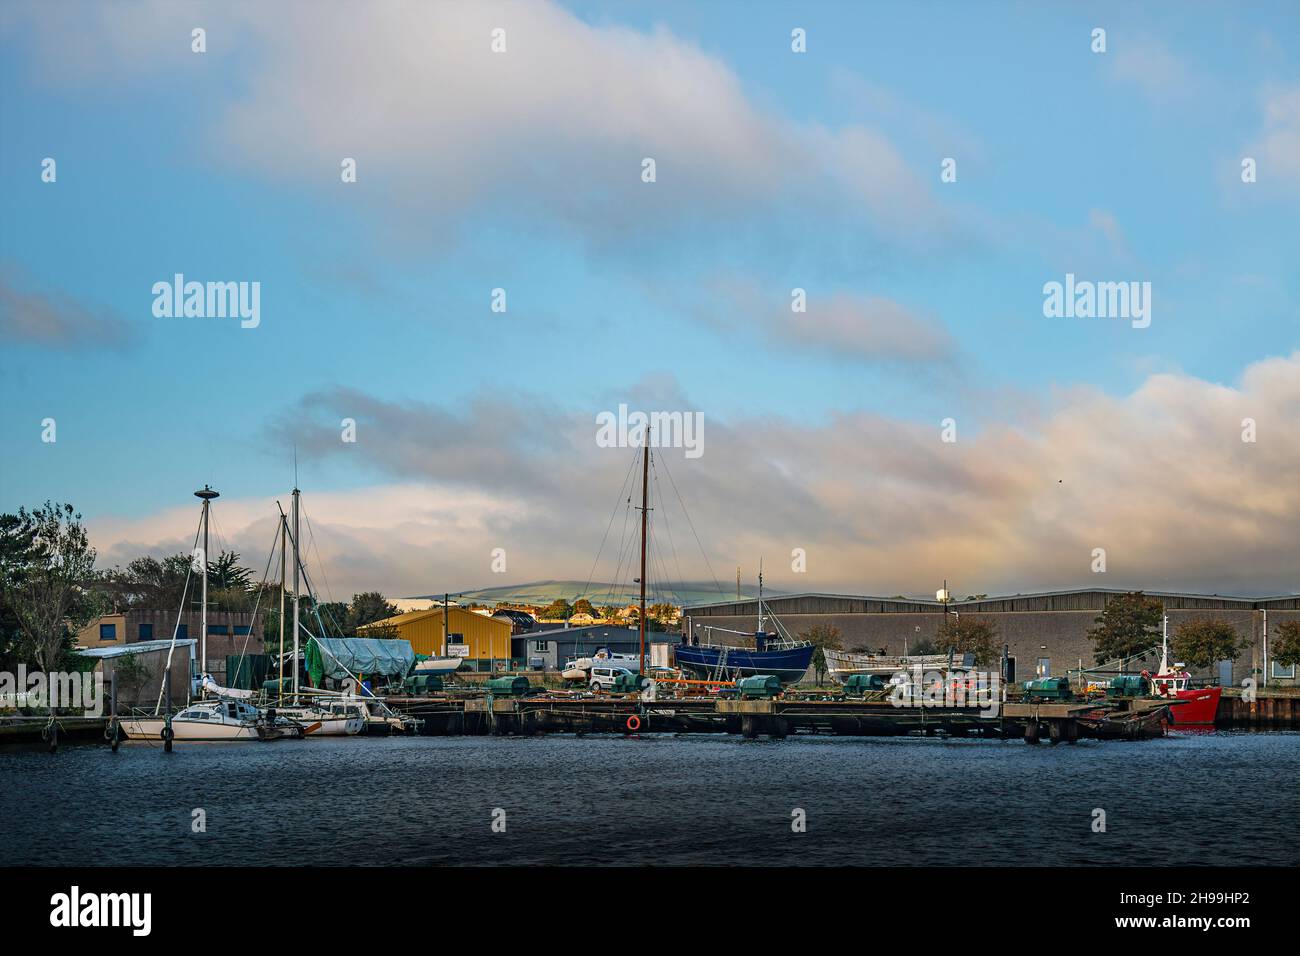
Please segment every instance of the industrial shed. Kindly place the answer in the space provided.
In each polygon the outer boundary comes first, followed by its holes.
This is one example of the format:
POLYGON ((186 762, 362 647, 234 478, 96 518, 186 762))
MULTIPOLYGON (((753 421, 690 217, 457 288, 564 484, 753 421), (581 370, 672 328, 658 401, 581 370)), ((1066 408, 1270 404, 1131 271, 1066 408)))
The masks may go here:
MULTIPOLYGON (((846 650, 906 654, 919 640, 936 638, 945 613, 969 614, 995 625, 999 642, 1006 644, 1018 679, 1063 675, 1069 668, 1094 665, 1092 643, 1087 634, 1108 601, 1130 589, 1079 589, 999 596, 944 604, 934 600, 811 593, 765 597, 767 608, 796 636, 819 624, 830 624, 840 631, 846 650)), ((1163 601, 1172 631, 1182 622, 1199 617, 1215 617, 1232 623, 1248 646, 1240 658, 1198 676, 1236 685, 1251 676, 1262 686, 1297 685, 1296 668, 1278 668, 1271 660, 1265 668, 1265 626, 1271 635, 1281 621, 1300 619, 1300 595, 1262 599, 1174 592, 1144 591, 1147 596, 1163 601)), ((738 640, 722 631, 707 633, 710 626, 742 631, 754 629, 757 617, 757 601, 745 600, 684 607, 683 633, 724 643, 738 640)))
POLYGON ((427 656, 461 656, 466 658, 466 666, 474 670, 490 670, 508 667, 511 656, 511 627, 510 622, 475 613, 454 605, 449 608, 444 642, 443 607, 408 612, 359 627, 357 631, 359 637, 395 637, 408 641, 416 654, 427 656))

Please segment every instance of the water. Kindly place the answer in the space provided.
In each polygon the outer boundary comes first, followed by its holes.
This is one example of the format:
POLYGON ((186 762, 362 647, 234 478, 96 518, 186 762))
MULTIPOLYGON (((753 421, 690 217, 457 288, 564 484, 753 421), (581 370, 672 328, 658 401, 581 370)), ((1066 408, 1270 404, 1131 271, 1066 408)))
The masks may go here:
POLYGON ((10 865, 375 863, 380 864, 699 864, 790 865, 1183 864, 1296 865, 1300 860, 1300 733, 1190 733, 1139 743, 1085 741, 1076 746, 1032 747, 1016 742, 891 738, 795 737, 779 742, 716 736, 320 739, 301 742, 178 745, 170 756, 149 744, 125 744, 117 754, 97 746, 68 746, 57 752, 0 752, 0 858, 10 865), (191 833, 192 809, 206 809, 207 833, 191 833), (807 812, 807 832, 791 832, 795 807, 807 812), (505 810, 505 833, 492 832, 493 808, 505 810), (1094 808, 1105 810, 1106 833, 1093 833, 1094 808))

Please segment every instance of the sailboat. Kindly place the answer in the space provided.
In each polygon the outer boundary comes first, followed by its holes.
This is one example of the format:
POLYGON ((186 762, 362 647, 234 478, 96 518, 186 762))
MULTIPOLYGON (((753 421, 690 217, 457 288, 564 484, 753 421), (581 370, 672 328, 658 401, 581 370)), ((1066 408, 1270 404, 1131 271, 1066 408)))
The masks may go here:
POLYGON ((220 494, 206 485, 194 495, 202 500, 201 524, 203 544, 201 555, 202 575, 200 661, 198 690, 201 695, 216 694, 215 699, 191 703, 174 715, 160 713, 164 695, 170 686, 172 659, 184 605, 184 595, 174 631, 156 707, 153 716, 124 717, 118 724, 129 739, 204 741, 235 740, 265 740, 304 736, 304 727, 291 719, 262 712, 245 698, 249 695, 219 687, 207 673, 209 518, 211 502, 220 494))
POLYGON ((675 650, 677 666, 705 680, 734 680, 738 678, 761 675, 774 675, 785 685, 796 682, 804 676, 812 660, 816 647, 809 641, 793 638, 770 611, 763 600, 763 575, 760 562, 757 631, 750 633, 709 626, 702 627, 707 637, 716 631, 753 638, 754 649, 726 644, 700 643, 692 631, 675 650), (777 630, 769 633, 765 625, 769 616, 777 630))

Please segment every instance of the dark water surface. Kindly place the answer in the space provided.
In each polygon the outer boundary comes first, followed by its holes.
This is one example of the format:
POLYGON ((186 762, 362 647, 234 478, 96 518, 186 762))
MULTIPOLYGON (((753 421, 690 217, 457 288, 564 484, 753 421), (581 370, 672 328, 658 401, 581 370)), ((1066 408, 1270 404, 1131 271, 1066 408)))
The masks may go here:
POLYGON ((0 858, 10 865, 390 863, 395 864, 883 864, 1300 864, 1300 733, 1189 733, 1138 743, 1084 741, 1076 746, 1027 746, 1020 742, 814 737, 749 741, 734 737, 415 737, 178 745, 170 756, 149 744, 125 744, 116 755, 106 747, 69 746, 55 753, 0 751, 0 858), (192 809, 206 809, 207 833, 191 833, 192 809), (791 832, 793 809, 807 812, 807 832, 791 832), (493 808, 505 810, 506 832, 491 831, 493 808), (1105 811, 1106 833, 1093 833, 1094 807, 1105 811))

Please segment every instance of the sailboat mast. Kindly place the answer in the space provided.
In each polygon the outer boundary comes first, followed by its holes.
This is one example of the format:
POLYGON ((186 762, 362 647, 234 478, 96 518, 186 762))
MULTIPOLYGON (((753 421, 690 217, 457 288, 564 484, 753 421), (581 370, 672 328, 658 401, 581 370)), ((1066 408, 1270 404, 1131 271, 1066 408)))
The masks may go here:
POLYGON ((758 630, 760 634, 764 632, 764 626, 765 622, 763 608, 763 581, 762 560, 760 557, 760 565, 758 579, 758 630))
POLYGON ((649 434, 647 429, 645 446, 643 448, 643 473, 640 570, 640 612, 639 616, 640 674, 645 674, 646 599, 646 570, 648 507, 648 475, 650 451, 649 442, 649 434))
POLYGON ((279 663, 277 689, 278 698, 282 701, 283 697, 285 628, 285 612, 287 557, 287 526, 285 517, 281 509, 280 520, 280 548, 281 552, 280 583, 279 636, 279 652, 278 659, 279 663))
POLYGON ((203 500, 202 511, 203 545, 201 557, 202 564, 200 676, 200 681, 207 673, 207 655, 206 646, 208 630, 208 576, 209 554, 209 517, 210 501, 219 496, 218 492, 212 490, 206 483, 203 489, 194 493, 203 500))
POLYGON ((292 491, 293 545, 293 584, 292 607, 293 630, 292 637, 292 691, 296 701, 299 690, 299 668, 298 664, 299 646, 299 589, 300 561, 299 538, 299 504, 300 490, 296 487, 292 491))

